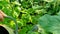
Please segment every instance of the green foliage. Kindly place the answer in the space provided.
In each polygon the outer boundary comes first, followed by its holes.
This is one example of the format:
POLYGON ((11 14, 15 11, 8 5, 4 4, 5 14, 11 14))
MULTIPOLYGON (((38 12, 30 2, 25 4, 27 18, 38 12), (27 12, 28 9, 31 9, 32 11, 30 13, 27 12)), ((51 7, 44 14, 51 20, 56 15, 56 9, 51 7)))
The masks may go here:
MULTIPOLYGON (((40 34, 38 33, 43 34, 51 34, 51 33, 55 34, 59 34, 59 29, 60 31, 59 26, 60 26, 59 23, 60 7, 60 0, 0 0, 0 10, 1 10, 8 15, 14 17, 18 23, 19 31, 18 29, 19 34, 26 34, 32 30, 34 26, 34 25, 39 24, 40 24, 40 26, 37 31, 34 31, 29 34, 40 34), (41 27, 40 31, 42 29, 43 29, 42 32, 39 32, 39 29, 41 27), (45 15, 46 14, 48 15, 45 15), (57 16, 57 14, 58 14, 58 15, 57 16), (38 22, 39 22, 39 23, 38 24, 38 22)), ((15 28, 15 24, 12 20, 5 18, 3 23, 2 21, 0 24, 5 24, 14 30, 15 28)))
POLYGON ((43 16, 39 19, 39 23, 46 32, 49 32, 53 34, 60 34, 60 16, 55 16, 57 15, 53 16, 49 15, 45 15, 43 16))

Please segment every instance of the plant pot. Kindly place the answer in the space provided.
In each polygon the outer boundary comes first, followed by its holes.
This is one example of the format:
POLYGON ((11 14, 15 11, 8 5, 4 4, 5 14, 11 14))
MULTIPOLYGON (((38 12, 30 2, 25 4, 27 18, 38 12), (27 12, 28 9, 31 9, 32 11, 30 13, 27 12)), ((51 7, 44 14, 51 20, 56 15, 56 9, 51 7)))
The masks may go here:
POLYGON ((14 34, 14 31, 10 28, 8 26, 1 24, 0 25, 0 34, 14 34))

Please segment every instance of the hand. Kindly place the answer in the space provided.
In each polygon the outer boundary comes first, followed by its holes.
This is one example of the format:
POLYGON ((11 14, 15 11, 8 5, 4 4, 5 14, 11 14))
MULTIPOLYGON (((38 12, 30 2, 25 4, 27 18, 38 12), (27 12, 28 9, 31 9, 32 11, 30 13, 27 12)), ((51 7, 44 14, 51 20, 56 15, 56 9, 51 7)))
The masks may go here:
POLYGON ((0 10, 0 21, 3 21, 4 17, 7 16, 7 15, 3 13, 4 12, 0 10))

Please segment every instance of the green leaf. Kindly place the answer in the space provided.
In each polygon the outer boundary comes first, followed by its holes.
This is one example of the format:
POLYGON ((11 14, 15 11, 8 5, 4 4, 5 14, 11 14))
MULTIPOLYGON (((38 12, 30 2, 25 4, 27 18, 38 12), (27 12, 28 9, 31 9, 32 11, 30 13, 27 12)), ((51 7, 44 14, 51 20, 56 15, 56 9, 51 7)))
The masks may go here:
POLYGON ((54 34, 60 34, 60 17, 59 19, 60 16, 53 16, 49 15, 45 15, 41 17, 38 22, 41 26, 46 32, 50 32, 54 34))

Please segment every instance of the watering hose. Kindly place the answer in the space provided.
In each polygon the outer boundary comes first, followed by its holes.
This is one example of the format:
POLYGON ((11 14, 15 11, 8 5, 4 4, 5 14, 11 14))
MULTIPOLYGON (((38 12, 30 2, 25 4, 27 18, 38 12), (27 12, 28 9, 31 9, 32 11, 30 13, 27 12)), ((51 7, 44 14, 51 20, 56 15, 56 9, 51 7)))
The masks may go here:
POLYGON ((13 20, 16 25, 15 26, 16 30, 15 28, 15 34, 18 34, 18 26, 17 22, 13 17, 9 16, 5 16, 5 18, 9 18, 9 19, 13 20))

